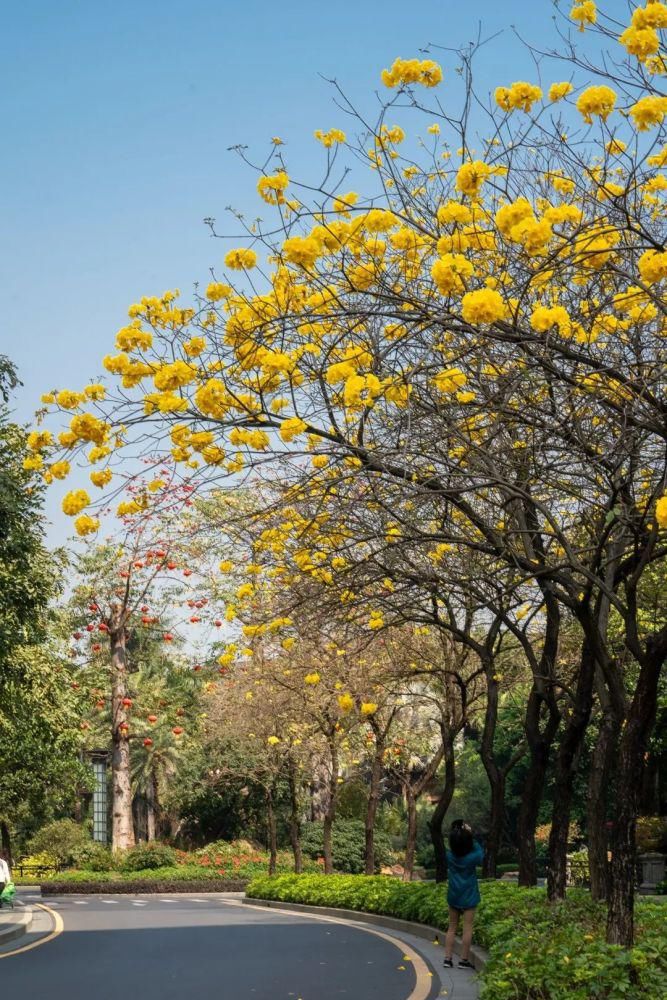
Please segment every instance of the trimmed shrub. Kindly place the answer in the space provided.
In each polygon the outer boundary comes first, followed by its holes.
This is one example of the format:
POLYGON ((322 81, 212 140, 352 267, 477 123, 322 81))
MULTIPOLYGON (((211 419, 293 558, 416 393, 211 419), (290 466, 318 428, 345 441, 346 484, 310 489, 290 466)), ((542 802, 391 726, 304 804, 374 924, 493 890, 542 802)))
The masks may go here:
POLYGON ((157 877, 129 880, 118 880, 102 879, 98 877, 96 880, 66 880, 46 882, 41 885, 42 895, 55 895, 84 893, 88 894, 185 893, 226 892, 242 892, 247 884, 244 880, 214 879, 182 880, 157 877))
POLYGON ((177 856, 173 848, 158 842, 140 843, 126 851, 122 856, 119 870, 127 872, 135 872, 176 866, 177 856))
POLYGON ((111 871, 114 866, 114 860, 113 855, 110 849, 102 843, 91 841, 76 849, 73 855, 73 863, 77 869, 83 869, 93 872, 102 872, 111 871))
MULTIPOLYGON (((332 841, 334 868, 339 872, 354 874, 361 874, 364 870, 365 832, 364 822, 357 820, 340 820, 334 823, 332 841)), ((302 849, 305 857, 313 859, 321 858, 323 854, 323 826, 321 822, 305 823, 302 832, 302 849)), ((376 830, 375 839, 375 861, 376 871, 384 865, 393 864, 394 858, 390 837, 376 830)))
POLYGON ((40 829, 30 841, 29 848, 31 855, 45 853, 51 856, 57 865, 69 865, 73 863, 77 850, 92 842, 89 831, 84 827, 70 819, 62 819, 51 822, 40 829))
MULTIPOLYGON (((481 1000, 626 1000, 650 1000, 667 995, 667 941, 664 934, 665 906, 659 900, 639 899, 636 905, 637 944, 631 950, 607 944, 604 938, 606 913, 604 904, 596 903, 584 890, 571 890, 563 903, 550 905, 543 889, 525 889, 506 883, 486 882, 480 886, 482 898, 475 924, 475 941, 489 952, 489 960, 482 975, 481 1000)), ((444 930, 447 924, 446 886, 426 883, 402 883, 392 877, 285 875, 253 879, 246 891, 247 897, 323 905, 383 914, 423 923, 444 930)))

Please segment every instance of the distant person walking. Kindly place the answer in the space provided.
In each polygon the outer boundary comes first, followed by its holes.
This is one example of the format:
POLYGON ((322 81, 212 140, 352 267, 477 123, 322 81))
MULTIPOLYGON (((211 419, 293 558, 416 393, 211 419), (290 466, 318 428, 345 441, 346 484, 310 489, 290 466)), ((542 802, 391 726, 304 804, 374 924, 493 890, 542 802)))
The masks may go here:
POLYGON ((444 967, 453 968, 453 950, 460 916, 463 916, 462 950, 458 966, 462 968, 474 968, 469 959, 475 911, 481 899, 476 873, 477 866, 481 864, 484 856, 483 848, 473 838, 471 827, 462 820, 456 820, 452 823, 449 840, 450 847, 447 852, 448 872, 448 888, 447 899, 449 910, 449 925, 446 937, 444 967))

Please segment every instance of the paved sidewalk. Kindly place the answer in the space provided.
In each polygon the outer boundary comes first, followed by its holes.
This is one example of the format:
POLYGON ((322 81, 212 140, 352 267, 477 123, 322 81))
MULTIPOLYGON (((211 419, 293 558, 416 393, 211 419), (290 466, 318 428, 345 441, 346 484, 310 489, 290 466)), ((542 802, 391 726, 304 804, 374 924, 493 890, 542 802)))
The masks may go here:
POLYGON ((5 908, 0 909, 0 946, 7 944, 21 937, 26 934, 30 926, 32 918, 32 909, 18 902, 13 910, 5 908))

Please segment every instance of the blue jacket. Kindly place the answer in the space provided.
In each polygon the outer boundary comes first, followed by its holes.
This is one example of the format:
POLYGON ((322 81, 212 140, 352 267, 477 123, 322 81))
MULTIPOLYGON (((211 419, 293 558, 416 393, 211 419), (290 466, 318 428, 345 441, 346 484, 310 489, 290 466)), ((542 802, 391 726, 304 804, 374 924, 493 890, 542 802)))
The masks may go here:
POLYGON ((448 886, 447 901, 449 906, 462 910, 476 907, 481 900, 476 873, 476 867, 482 862, 484 855, 483 847, 475 840, 473 848, 468 854, 462 857, 455 856, 450 850, 447 851, 448 873, 448 886))

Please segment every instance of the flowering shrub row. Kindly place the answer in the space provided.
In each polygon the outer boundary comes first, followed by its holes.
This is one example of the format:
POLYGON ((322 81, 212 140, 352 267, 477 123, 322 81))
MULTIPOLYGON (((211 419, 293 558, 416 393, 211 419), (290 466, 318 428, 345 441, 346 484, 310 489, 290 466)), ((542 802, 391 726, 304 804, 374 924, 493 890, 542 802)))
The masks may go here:
MULTIPOLYGON (((594 1000, 647 1000, 667 995, 667 942, 664 934, 665 906, 659 901, 639 900, 637 904, 637 946, 628 950, 605 943, 605 905, 593 902, 586 891, 571 891, 564 903, 550 906, 542 889, 527 889, 490 881, 481 885, 482 899, 475 924, 475 940, 489 952, 489 961, 482 975, 482 1000, 594 1000)), ((331 906, 388 915, 445 929, 447 919, 445 887, 431 883, 402 883, 394 878, 357 876, 286 875, 252 879, 245 892, 248 897, 331 906)))

